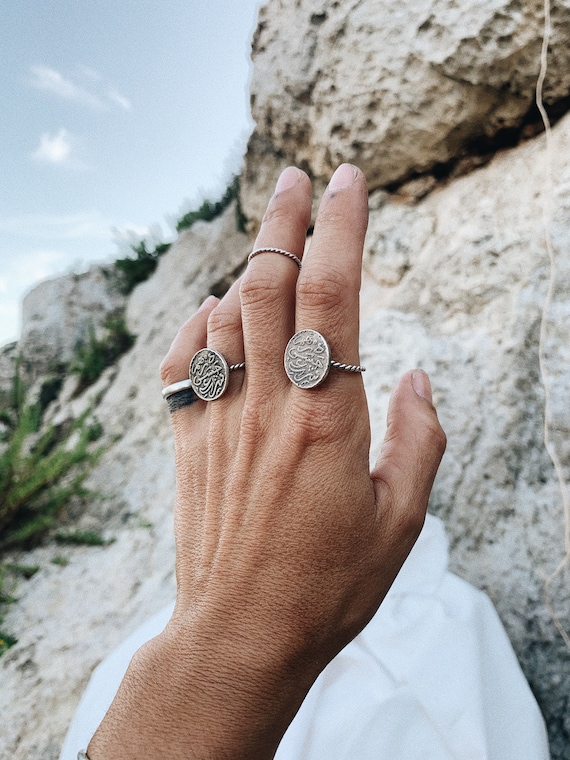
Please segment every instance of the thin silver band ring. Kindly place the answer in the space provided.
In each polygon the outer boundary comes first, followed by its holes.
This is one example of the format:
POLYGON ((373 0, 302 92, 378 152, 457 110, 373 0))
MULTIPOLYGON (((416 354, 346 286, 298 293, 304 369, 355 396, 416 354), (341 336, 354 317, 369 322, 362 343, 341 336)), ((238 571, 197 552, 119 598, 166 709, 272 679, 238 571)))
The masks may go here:
POLYGON ((191 388, 191 381, 187 379, 180 381, 167 386, 162 389, 162 397, 166 400, 171 396, 175 394, 185 390, 191 388))
POLYGON ((268 252, 274 253, 278 253, 285 256, 289 258, 295 262, 299 270, 301 270, 302 264, 300 259, 294 254, 286 250, 274 247, 262 247, 254 250, 249 254, 248 259, 248 264, 253 257, 261 253, 268 252))

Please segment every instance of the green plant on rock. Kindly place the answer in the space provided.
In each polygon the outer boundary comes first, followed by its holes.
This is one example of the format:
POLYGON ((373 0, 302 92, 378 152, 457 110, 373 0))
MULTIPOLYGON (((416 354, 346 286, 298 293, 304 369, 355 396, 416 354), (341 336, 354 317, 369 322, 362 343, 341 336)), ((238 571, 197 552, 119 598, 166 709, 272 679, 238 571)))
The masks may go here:
POLYGON ((92 443, 101 431, 87 422, 87 413, 72 423, 66 434, 58 427, 51 425, 38 434, 38 411, 36 405, 24 405, 17 415, 17 419, 6 445, 0 456, 0 549, 11 547, 26 548, 36 544, 48 530, 54 526, 58 515, 73 497, 85 498, 89 492, 84 488, 83 483, 89 471, 100 455, 101 449, 93 450, 92 443))
POLYGON ((106 331, 106 335, 98 339, 91 324, 87 340, 77 347, 74 358, 70 365, 70 371, 79 377, 79 386, 76 392, 77 394, 96 381, 104 370, 115 362, 117 358, 130 349, 137 338, 128 329, 125 321, 124 314, 108 316, 103 325, 106 331))
POLYGON ((114 539, 106 539, 100 534, 94 531, 84 531, 75 530, 71 531, 58 531, 55 536, 55 543, 80 546, 106 546, 114 542, 114 539))
POLYGON ((205 199, 198 209, 189 211, 180 218, 175 226, 178 232, 188 229, 197 221, 211 221, 222 214, 229 205, 235 200, 236 202, 236 223, 238 230, 244 231, 246 220, 241 208, 239 196, 239 177, 235 175, 226 189, 221 199, 215 202, 205 199))
POLYGON ((11 593, 6 590, 6 584, 7 570, 6 566, 0 566, 0 657, 11 647, 17 643, 17 639, 6 631, 3 625, 6 608, 15 601, 11 593))
POLYGON ((127 295, 133 290, 136 285, 148 279, 155 270, 157 266, 159 258, 170 249, 170 243, 163 242, 158 244, 153 248, 147 248, 147 241, 141 240, 140 242, 130 246, 135 255, 119 259, 114 262, 115 272, 115 279, 116 285, 120 293, 127 295))

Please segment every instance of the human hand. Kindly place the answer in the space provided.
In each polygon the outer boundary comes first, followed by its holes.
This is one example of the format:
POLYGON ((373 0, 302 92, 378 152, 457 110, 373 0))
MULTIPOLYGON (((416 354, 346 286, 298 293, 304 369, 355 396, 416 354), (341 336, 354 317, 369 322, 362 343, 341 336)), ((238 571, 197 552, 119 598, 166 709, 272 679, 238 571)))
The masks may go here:
MULTIPOLYGON (((227 392, 215 402, 200 401, 172 413, 178 478, 175 515, 178 591, 175 612, 164 633, 137 653, 114 703, 88 749, 91 760, 107 758, 270 758, 315 678, 329 661, 366 625, 382 601, 421 530, 432 485, 446 442, 432 405, 429 381, 422 371, 404 375, 391 398, 386 439, 375 467, 369 472, 370 427, 362 376, 333 369, 323 384, 306 391, 290 383, 283 368, 284 348, 294 332, 311 327, 325 336, 335 360, 358 365, 359 295, 362 252, 367 222, 367 191, 363 173, 348 164, 338 168, 321 202, 310 247, 300 273, 292 261, 271 252, 257 256, 220 302, 211 297, 181 329, 160 369, 165 386, 187 377, 189 359, 205 345, 219 351, 231 364, 246 361, 246 372, 232 372, 227 392)), ((311 208, 311 185, 305 173, 291 167, 282 174, 256 240, 256 247, 275 246, 302 256, 311 208)))

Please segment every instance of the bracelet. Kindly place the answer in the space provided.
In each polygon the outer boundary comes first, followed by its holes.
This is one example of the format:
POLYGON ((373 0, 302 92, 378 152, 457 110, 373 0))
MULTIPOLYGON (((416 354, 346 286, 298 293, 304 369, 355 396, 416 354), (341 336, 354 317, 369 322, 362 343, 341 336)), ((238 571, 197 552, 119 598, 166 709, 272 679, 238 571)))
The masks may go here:
POLYGON ((78 752, 77 756, 77 760, 90 760, 86 752, 82 750, 78 752))

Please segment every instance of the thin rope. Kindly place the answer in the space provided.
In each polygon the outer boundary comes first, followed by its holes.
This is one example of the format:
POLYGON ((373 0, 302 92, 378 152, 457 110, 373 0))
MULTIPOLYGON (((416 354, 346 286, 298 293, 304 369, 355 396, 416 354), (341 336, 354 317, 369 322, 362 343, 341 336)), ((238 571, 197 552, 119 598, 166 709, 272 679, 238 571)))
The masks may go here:
POLYGON ((549 285, 542 311, 538 352, 540 373, 545 393, 544 422, 543 434, 545 447, 553 464, 561 493, 565 526, 564 537, 565 553, 563 558, 552 574, 547 577, 544 582, 545 601, 552 619, 566 646, 570 651, 570 637, 564 628, 553 605, 551 594, 552 584, 570 562, 570 499, 561 461, 551 438, 552 393, 551 385, 546 366, 546 353, 547 327, 555 290, 557 272, 555 251, 551 235, 552 208, 554 192, 554 186, 552 172, 553 156, 551 123, 544 106, 543 89, 548 67, 547 55, 551 34, 551 11, 550 0, 544 0, 544 26, 540 60, 540 68, 536 86, 536 102, 545 130, 546 166, 546 177, 545 200, 543 204, 543 222, 545 243, 550 263, 549 285))

